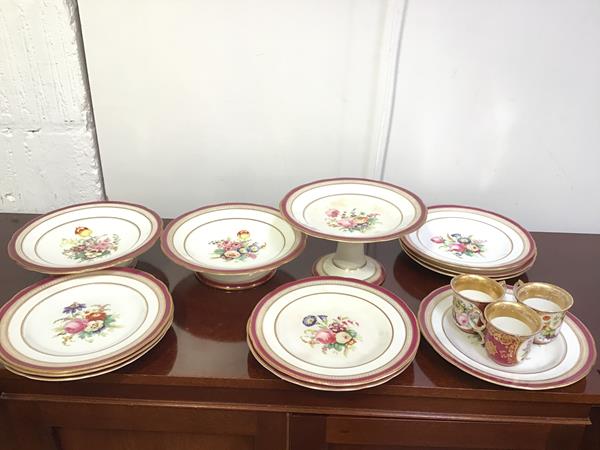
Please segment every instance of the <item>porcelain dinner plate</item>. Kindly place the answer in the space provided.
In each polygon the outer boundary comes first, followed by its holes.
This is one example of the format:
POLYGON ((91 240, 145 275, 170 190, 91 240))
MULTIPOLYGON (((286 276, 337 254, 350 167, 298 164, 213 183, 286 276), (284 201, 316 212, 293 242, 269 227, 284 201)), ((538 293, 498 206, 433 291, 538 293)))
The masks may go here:
MULTIPOLYGON (((517 365, 508 367, 497 364, 491 360, 477 337, 463 332, 454 324, 451 313, 452 293, 450 286, 445 286, 432 292, 421 303, 418 315, 423 336, 442 357, 460 369, 476 377, 495 384, 521 389, 534 390, 558 388, 572 384, 585 377, 594 366, 596 358, 596 350, 593 338, 588 330, 574 315, 567 313, 558 338, 546 345, 534 345, 526 359, 517 365)), ((507 294, 507 300, 514 300, 511 294, 507 294)))
MULTIPOLYGON (((414 261, 423 267, 440 274, 452 277, 465 273, 465 270, 458 270, 454 271, 443 267, 439 267, 428 261, 426 261, 414 254, 400 242, 400 244, 405 253, 414 261)), ((504 271, 493 272, 489 271, 485 272, 485 275, 496 280, 504 280, 517 277, 521 275, 531 268, 535 262, 535 255, 531 260, 526 263, 526 266, 508 272, 504 271)))
POLYGON ((351 386, 327 386, 316 384, 312 384, 307 382, 303 382, 278 371, 266 363, 258 354, 254 348, 251 340, 248 339, 249 350, 257 361, 266 369, 283 380, 306 388, 324 391, 353 391, 365 389, 381 385, 396 377, 398 375, 403 372, 405 368, 409 365, 411 361, 403 367, 397 372, 385 378, 373 382, 351 386))
POLYGON ((424 204, 416 195, 405 189, 380 181, 349 178, 339 178, 319 181, 300 186, 289 192, 281 202, 280 209, 287 220, 307 234, 326 239, 342 242, 372 242, 392 240, 419 227, 425 218, 426 212, 424 204))
POLYGON ((19 371, 19 370, 9 365, 5 365, 5 368, 11 372, 28 378, 40 381, 49 381, 53 382, 62 381, 72 381, 90 378, 106 374, 122 368, 142 357, 158 344, 171 326, 171 322, 169 322, 162 333, 153 341, 139 351, 127 357, 127 359, 116 362, 101 369, 90 372, 86 372, 79 375, 55 376, 34 375, 29 373, 19 371))
POLYGON ((528 264, 536 256, 536 245, 530 233, 512 220, 491 212, 464 206, 444 205, 429 207, 426 223, 415 232, 401 237, 401 242, 412 254, 438 268, 472 273, 517 272, 528 264))
POLYGON ((60 274, 77 273, 110 267, 127 262, 150 248, 159 237, 163 225, 159 216, 150 210, 141 206, 122 202, 113 202, 105 201, 80 204, 57 210, 32 220, 14 234, 8 246, 8 251, 11 258, 27 269, 50 274, 60 274))
POLYGON ((415 356, 419 341, 419 334, 416 318, 403 301, 385 289, 363 282, 336 277, 314 277, 286 284, 267 295, 258 303, 249 319, 248 333, 254 348, 261 359, 277 371, 304 383, 328 386, 352 386, 372 383, 396 374, 409 364, 415 356))
POLYGON ((216 287, 225 288, 238 288, 251 287, 270 278, 276 268, 298 256, 305 246, 306 237, 283 220, 277 210, 264 206, 240 203, 216 205, 202 208, 183 215, 173 221, 166 227, 161 240, 163 250, 168 257, 178 264, 198 273, 201 278, 216 287))
POLYGON ((76 375, 96 371, 124 360, 146 347, 165 331, 166 326, 172 318, 172 300, 167 288, 152 276, 134 269, 111 269, 98 272, 47 279, 18 293, 0 309, 0 360, 18 371, 45 377, 76 375))

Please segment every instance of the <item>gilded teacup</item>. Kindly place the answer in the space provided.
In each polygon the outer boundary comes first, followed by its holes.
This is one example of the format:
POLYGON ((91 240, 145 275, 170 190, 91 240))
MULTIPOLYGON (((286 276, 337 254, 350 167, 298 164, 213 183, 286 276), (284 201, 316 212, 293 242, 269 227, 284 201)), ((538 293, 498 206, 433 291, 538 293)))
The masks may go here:
POLYGON ((535 337, 542 328, 542 321, 537 312, 525 305, 515 302, 502 301, 489 304, 486 308, 484 314, 484 324, 475 330, 481 337, 488 355, 498 364, 509 366, 515 365, 525 359, 531 348, 535 337))
POLYGON ((520 279, 513 287, 513 293, 518 302, 523 303, 537 312, 543 322, 543 326, 541 330, 534 340, 535 344, 545 344, 550 342, 558 335, 565 316, 568 310, 573 306, 574 302, 573 297, 565 290, 557 286, 548 283, 536 282, 523 283, 520 279))
POLYGON ((454 277, 451 281, 451 286, 453 293, 453 298, 452 313, 454 321, 459 329, 468 333, 475 333, 475 328, 482 325, 483 321, 482 319, 485 308, 491 303, 503 300, 505 292, 505 283, 496 281, 490 278, 478 275, 467 274, 454 277))

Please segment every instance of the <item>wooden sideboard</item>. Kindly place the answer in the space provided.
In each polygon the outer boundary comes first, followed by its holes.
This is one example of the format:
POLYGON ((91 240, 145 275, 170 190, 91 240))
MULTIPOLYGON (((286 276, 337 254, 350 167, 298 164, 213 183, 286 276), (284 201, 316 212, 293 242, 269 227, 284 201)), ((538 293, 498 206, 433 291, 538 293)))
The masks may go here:
MULTIPOLYGON (((113 373, 77 382, 35 382, 0 369, 0 449, 14 450, 159 450, 229 450, 248 449, 271 450, 337 450, 446 449, 600 449, 600 373, 597 365, 587 378, 569 387, 551 391, 523 391, 500 387, 474 378, 443 360, 423 339, 415 361, 403 373, 382 386, 355 392, 324 392, 309 390, 282 381, 263 368, 249 353, 245 340, 246 319, 261 297, 282 283, 309 276, 311 265, 318 256, 335 248, 333 243, 310 238, 305 252, 296 260, 282 267, 268 284, 244 292, 228 293, 200 284, 192 273, 169 262, 157 245, 141 257, 137 267, 156 276, 169 286, 175 302, 175 322, 162 341, 143 358, 113 373)), ((576 300, 573 311, 596 335, 597 346, 600 338, 600 235, 534 233, 540 251, 536 264, 522 279, 550 281, 568 289, 576 300)), ((366 246, 369 253, 385 265, 387 275, 384 286, 401 296, 416 313, 420 300, 434 289, 448 283, 449 279, 420 267, 401 252, 397 241, 366 246)), ((6 254, 6 244, 14 231, 32 216, 0 213, 0 304, 21 289, 45 276, 16 267, 6 254)))

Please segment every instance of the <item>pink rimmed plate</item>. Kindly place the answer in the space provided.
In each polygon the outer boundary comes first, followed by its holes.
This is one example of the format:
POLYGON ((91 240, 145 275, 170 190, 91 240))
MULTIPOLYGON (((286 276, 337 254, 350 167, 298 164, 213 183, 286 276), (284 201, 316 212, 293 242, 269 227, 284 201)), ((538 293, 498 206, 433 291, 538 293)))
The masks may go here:
POLYGON ((140 351, 162 334, 172 319, 172 299, 165 285, 147 273, 132 269, 109 269, 98 272, 46 279, 18 293, 0 309, 0 361, 21 372, 49 377, 58 376, 71 376, 97 371, 124 360, 140 351))
POLYGON ((74 205, 54 211, 34 219, 15 232, 8 245, 9 256, 26 269, 49 274, 63 274, 87 272, 128 263, 134 258, 146 251, 158 240, 162 227, 162 221, 156 213, 142 206, 123 202, 102 201, 74 205))
POLYGON ((357 178, 336 178, 313 182, 298 187, 289 192, 280 202, 280 209, 285 218, 296 227, 307 234, 321 238, 340 242, 361 243, 388 241, 415 230, 422 224, 426 216, 426 209, 420 198, 406 189, 381 181, 357 178))
MULTIPOLYGON (((534 345, 526 359, 515 366, 502 366, 492 361, 476 336, 465 333, 456 326, 451 316, 452 292, 449 284, 434 291, 421 301, 418 314, 419 322, 423 336, 442 357, 460 369, 480 379, 496 384, 519 389, 532 390, 553 389, 570 385, 585 377, 594 366, 596 359, 596 350, 594 340, 588 329, 572 313, 567 313, 559 336, 553 341, 544 345, 534 345)), ((513 301, 512 292, 508 291, 506 300, 513 301)))
POLYGON ((520 225, 510 219, 495 213, 477 208, 455 205, 429 206, 426 222, 419 229, 400 238, 401 244, 415 256, 430 266, 450 272, 489 274, 502 273, 518 273, 536 257, 536 245, 530 233, 520 225))
POLYGON ((382 380, 400 372, 414 359, 419 343, 419 333, 416 317, 401 299, 385 289, 364 282, 336 277, 313 277, 283 285, 263 298, 256 306, 249 319, 248 334, 254 349, 261 360, 277 371, 304 383, 314 385, 338 387, 364 385, 382 380))
POLYGON ((304 382, 283 373, 270 366, 262 359, 254 348, 252 341, 249 338, 247 341, 249 349, 254 358, 258 361, 260 365, 281 379, 290 383, 303 387, 315 390, 328 391, 339 391, 339 392, 360 390, 378 386, 387 382, 394 378, 404 371, 412 361, 410 361, 396 372, 389 376, 369 383, 347 386, 328 386, 304 382))
POLYGON ((165 254, 176 263, 196 272, 200 279, 213 287, 232 290, 250 288, 268 281, 274 274, 277 268, 297 257, 305 247, 306 237, 287 223, 276 209, 265 206, 243 203, 232 203, 207 206, 185 214, 173 220, 166 228, 161 239, 161 246, 165 254))
POLYGON ((426 208, 420 198, 406 189, 381 181, 357 178, 337 178, 317 181, 300 186, 290 191, 280 202, 280 209, 285 218, 295 227, 312 236, 338 242, 336 253, 322 256, 313 266, 313 274, 325 276, 340 276, 381 284, 386 276, 383 267, 377 260, 365 255, 364 248, 365 243, 388 241, 415 230, 423 223, 426 217, 426 208))

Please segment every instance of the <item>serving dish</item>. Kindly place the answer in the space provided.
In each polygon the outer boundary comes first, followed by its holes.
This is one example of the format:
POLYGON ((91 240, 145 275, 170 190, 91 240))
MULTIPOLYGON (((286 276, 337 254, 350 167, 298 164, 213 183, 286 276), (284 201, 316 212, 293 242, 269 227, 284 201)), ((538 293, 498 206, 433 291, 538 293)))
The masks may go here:
POLYGON ((385 275, 382 265, 374 259, 365 255, 364 244, 392 240, 418 229, 426 219, 426 208, 418 196, 403 188, 380 181, 357 178, 335 178, 304 184, 290 191, 280 202, 280 209, 283 216, 295 227, 308 235, 337 242, 337 249, 335 253, 326 255, 317 260, 313 267, 313 275, 349 277, 378 284, 383 282, 385 275))
POLYGON ((206 284, 220 289, 231 290, 247 289, 265 283, 273 277, 277 268, 297 257, 305 249, 306 237, 287 223, 276 209, 265 206, 246 203, 228 203, 208 206, 186 213, 170 222, 163 233, 161 240, 162 251, 174 262, 195 272, 197 277, 206 284))
POLYGON ((110 267, 131 265, 136 257, 146 251, 158 240, 162 227, 162 221, 156 213, 142 206, 124 202, 108 201, 101 201, 74 205, 45 214, 30 221, 14 233, 8 245, 8 254, 13 260, 26 269, 48 274, 66 274, 87 272, 110 267))

